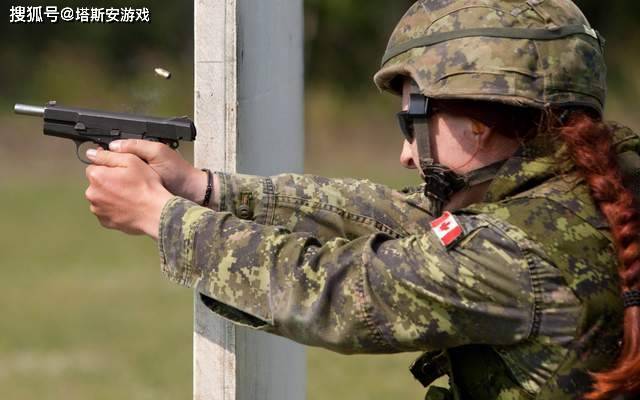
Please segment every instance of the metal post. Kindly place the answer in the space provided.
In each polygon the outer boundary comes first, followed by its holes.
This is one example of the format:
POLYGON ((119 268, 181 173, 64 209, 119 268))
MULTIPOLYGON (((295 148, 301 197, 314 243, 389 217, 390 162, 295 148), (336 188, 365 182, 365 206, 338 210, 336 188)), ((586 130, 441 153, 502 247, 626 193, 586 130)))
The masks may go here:
MULTIPOLYGON (((302 0, 195 0, 195 115, 198 134, 195 149, 196 166, 219 170, 266 175, 288 171, 301 173, 303 166, 303 61, 302 0)), ((305 397, 306 360, 303 348, 287 340, 235 326, 214 315, 195 295, 194 358, 194 400, 240 400, 257 399, 274 400, 301 399, 305 397)))

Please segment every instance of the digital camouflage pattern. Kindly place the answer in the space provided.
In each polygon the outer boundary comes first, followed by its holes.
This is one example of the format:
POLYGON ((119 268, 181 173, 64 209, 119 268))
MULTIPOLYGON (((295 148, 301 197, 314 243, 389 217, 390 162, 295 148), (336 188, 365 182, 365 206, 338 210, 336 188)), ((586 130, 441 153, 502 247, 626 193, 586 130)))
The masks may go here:
POLYGON ((423 0, 415 3, 400 21, 390 39, 387 51, 392 50, 417 39, 479 28, 537 29, 546 32, 557 32, 562 28, 572 26, 583 29, 581 33, 554 40, 539 40, 478 36, 473 36, 444 41, 429 46, 412 48, 388 60, 374 78, 378 88, 399 94, 401 83, 395 78, 406 75, 417 82, 424 95, 431 98, 478 99, 532 107, 582 105, 590 107, 602 114, 606 93, 606 68, 603 55, 603 40, 590 26, 583 14, 573 2, 565 0, 423 0))
MULTIPOLYGON (((367 181, 329 179, 311 176, 283 175, 271 178, 220 174, 220 201, 215 212, 180 198, 173 198, 163 210, 159 243, 164 273, 174 281, 198 289, 209 308, 234 321, 301 342, 342 352, 445 351, 452 390, 430 388, 426 399, 577 399, 591 387, 588 372, 605 369, 614 361, 619 350, 622 311, 616 269, 617 262, 607 225, 558 145, 546 135, 540 135, 505 163, 487 191, 484 202, 454 212, 464 234, 452 245, 445 249, 428 224, 444 211, 423 196, 421 187, 401 193, 367 181)), ((426 97, 488 100, 534 107, 585 105, 602 114, 606 89, 601 39, 572 2, 560 0, 501 1, 491 0, 423 0, 409 10, 392 35, 381 71, 374 78, 380 89, 398 92, 401 76, 413 77, 426 97), (568 28, 575 32, 558 39, 546 39, 568 28), (445 38, 423 46, 414 43, 436 37, 445 38), (493 33, 509 31, 509 37, 484 33, 488 27, 493 33), (512 38, 524 33, 542 37, 512 38)), ((637 153, 640 148, 637 135, 615 126, 618 151, 637 153)))
MULTIPOLYGON (((622 311, 616 271, 616 256, 605 221, 596 209, 583 182, 573 174, 561 151, 544 135, 525 145, 520 153, 508 160, 489 188, 484 202, 453 212, 465 231, 461 240, 447 250, 429 228, 429 222, 442 213, 424 198, 419 188, 401 193, 367 181, 327 179, 313 176, 283 175, 271 178, 222 174, 220 213, 177 197, 168 202, 162 213, 159 244, 164 273, 175 282, 198 289, 211 309, 232 320, 304 343, 346 353, 381 353, 420 350, 446 350, 450 361, 453 387, 451 397, 458 399, 576 399, 590 387, 589 371, 602 370, 612 363, 618 352, 622 311)), ((627 129, 616 128, 616 141, 619 151, 640 151, 639 137, 627 129)), ((431 391, 426 398, 441 398, 446 391, 431 391)))

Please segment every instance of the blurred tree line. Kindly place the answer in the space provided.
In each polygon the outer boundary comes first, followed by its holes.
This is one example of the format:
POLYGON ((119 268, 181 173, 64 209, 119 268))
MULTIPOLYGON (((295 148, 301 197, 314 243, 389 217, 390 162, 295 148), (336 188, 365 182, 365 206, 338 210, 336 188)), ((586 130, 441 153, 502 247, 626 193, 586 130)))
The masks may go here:
MULTIPOLYGON (((190 65, 193 52, 193 1, 103 0, 67 0, 63 2, 51 1, 45 4, 61 7, 148 7, 151 12, 151 24, 91 24, 69 23, 47 24, 9 24, 9 10, 12 5, 44 5, 40 2, 12 0, 4 3, 5 24, 0 24, 0 86, 4 95, 14 98, 22 94, 37 91, 40 80, 34 79, 48 63, 60 63, 60 57, 71 63, 89 62, 94 65, 96 78, 106 74, 126 80, 135 73, 140 62, 151 55, 160 55, 160 58, 190 65)), ((393 26, 412 2, 408 0, 372 0, 366 1, 334 0, 305 0, 306 60, 307 82, 312 85, 327 85, 337 90, 347 91, 371 89, 370 78, 376 70, 393 26)), ((640 3, 636 0, 620 0, 604 2, 597 0, 578 0, 577 4, 582 8, 594 27, 608 37, 607 56, 610 68, 610 82, 619 92, 628 88, 624 77, 630 74, 638 55, 629 50, 638 47, 633 38, 640 37, 640 28, 636 22, 640 14, 640 3)), ((71 80, 67 85, 79 85, 71 80)))

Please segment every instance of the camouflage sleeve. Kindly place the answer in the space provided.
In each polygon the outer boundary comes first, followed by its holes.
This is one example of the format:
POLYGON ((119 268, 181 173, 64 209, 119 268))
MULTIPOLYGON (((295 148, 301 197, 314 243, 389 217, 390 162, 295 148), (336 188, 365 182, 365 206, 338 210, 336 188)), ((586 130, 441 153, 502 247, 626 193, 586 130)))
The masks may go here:
POLYGON ((332 179, 309 175, 284 174, 272 177, 262 177, 247 175, 218 173, 219 180, 220 202, 213 207, 218 211, 227 211, 242 219, 254 221, 260 224, 282 226, 293 232, 309 232, 322 241, 338 237, 351 239, 377 232, 382 232, 394 237, 402 237, 422 231, 433 218, 434 206, 422 193, 418 187, 413 190, 399 191, 366 180, 344 179, 332 179))
POLYGON ((457 216, 463 232, 453 246, 446 247, 432 230, 398 239, 383 233, 376 233, 353 240, 338 237, 323 243, 308 232, 291 232, 283 227, 262 225, 239 219, 227 212, 215 212, 180 198, 173 198, 163 209, 159 242, 163 272, 174 281, 196 289, 207 297, 209 307, 227 318, 310 345, 320 346, 344 353, 365 352, 371 353, 439 349, 473 343, 510 345, 529 337, 540 320, 536 292, 540 291, 545 272, 533 274, 530 257, 518 244, 518 233, 480 216, 457 216))

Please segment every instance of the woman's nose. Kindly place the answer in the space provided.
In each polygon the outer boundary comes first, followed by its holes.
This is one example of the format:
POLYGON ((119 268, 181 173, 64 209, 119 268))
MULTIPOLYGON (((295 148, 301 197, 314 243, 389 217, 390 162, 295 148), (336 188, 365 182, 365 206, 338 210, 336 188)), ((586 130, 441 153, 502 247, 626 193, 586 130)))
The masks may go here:
POLYGON ((400 156, 400 162, 405 168, 412 169, 416 169, 417 167, 414 161, 410 143, 406 139, 403 143, 402 150, 400 156))

